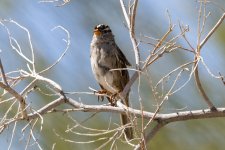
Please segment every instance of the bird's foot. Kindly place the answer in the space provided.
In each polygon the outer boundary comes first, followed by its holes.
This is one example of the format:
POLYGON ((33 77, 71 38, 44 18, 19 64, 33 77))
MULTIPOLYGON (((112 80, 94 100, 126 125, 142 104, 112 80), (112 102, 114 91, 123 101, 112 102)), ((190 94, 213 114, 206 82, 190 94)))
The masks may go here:
POLYGON ((111 106, 115 106, 116 104, 116 98, 118 95, 118 93, 114 93, 116 94, 111 94, 109 98, 108 97, 110 104, 111 102, 111 106))
POLYGON ((108 92, 105 90, 100 90, 96 92, 93 93, 97 93, 98 98, 98 102, 99 100, 103 101, 104 99, 104 95, 108 95, 108 92))

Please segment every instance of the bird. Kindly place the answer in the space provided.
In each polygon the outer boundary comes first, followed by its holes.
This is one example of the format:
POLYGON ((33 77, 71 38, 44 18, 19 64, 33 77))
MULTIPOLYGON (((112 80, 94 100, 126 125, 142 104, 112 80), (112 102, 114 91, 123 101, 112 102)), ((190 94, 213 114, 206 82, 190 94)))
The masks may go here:
MULTIPOLYGON (((101 92, 105 93, 110 96, 108 97, 107 97, 111 105, 115 105, 116 102, 119 98, 115 95, 123 91, 124 87, 125 87, 129 80, 129 73, 126 67, 131 66, 131 65, 125 56, 116 43, 115 40, 114 36, 109 26, 104 24, 100 24, 95 26, 93 31, 93 35, 90 47, 90 54, 91 66, 94 76, 101 88, 101 92)), ((130 124, 131 124, 128 114, 121 114, 121 121, 122 125, 126 125, 129 124, 129 127, 126 127, 124 131, 127 138, 129 139, 133 139, 133 130, 130 124)), ((128 107, 129 107, 129 92, 128 92, 125 98, 122 102, 122 103, 128 107)))

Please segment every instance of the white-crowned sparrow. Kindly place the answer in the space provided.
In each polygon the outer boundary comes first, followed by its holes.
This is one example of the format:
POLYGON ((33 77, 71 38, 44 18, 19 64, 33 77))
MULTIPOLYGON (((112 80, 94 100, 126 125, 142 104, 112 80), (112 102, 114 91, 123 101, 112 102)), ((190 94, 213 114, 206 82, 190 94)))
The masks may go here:
MULTIPOLYGON (((111 30, 108 25, 101 24, 94 27, 94 33, 91 44, 91 65, 94 75, 102 90, 106 92, 108 95, 112 96, 122 91, 129 80, 129 76, 128 72, 125 68, 130 65, 130 64, 120 49, 115 42, 114 37, 111 30), (113 70, 113 69, 117 69, 118 70, 113 70)), ((133 137, 133 132, 131 127, 129 127, 125 129, 125 133, 127 138, 132 139, 133 137)), ((123 125, 130 123, 130 120, 127 115, 123 114, 121 116, 121 121, 123 125)), ((129 93, 128 93, 123 103, 127 106, 129 106, 129 93)), ((108 99, 112 105, 116 104, 112 98, 108 98, 108 99)))

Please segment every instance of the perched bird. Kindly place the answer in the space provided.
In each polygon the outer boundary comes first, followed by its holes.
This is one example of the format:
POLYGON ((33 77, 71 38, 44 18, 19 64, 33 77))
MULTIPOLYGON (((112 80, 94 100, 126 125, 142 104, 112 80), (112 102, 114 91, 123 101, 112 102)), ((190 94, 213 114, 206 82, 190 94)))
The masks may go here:
MULTIPOLYGON (((129 80, 129 74, 126 68, 131 65, 128 61, 125 56, 115 42, 114 36, 109 26, 104 24, 100 24, 94 27, 93 36, 91 43, 91 55, 90 57, 91 61, 91 65, 93 73, 102 90, 102 92, 104 92, 112 97, 122 91, 129 80)), ((129 139, 133 139, 133 131, 131 127, 127 127, 125 130, 126 137, 129 139)), ((121 117, 121 121, 123 125, 130 123, 130 120, 127 114, 122 114, 121 117)), ((127 106, 129 106, 129 94, 128 92, 124 101, 121 101, 127 106)), ((108 98, 109 102, 113 105, 115 105, 114 99, 118 99, 118 97, 114 97, 116 98, 108 98)))

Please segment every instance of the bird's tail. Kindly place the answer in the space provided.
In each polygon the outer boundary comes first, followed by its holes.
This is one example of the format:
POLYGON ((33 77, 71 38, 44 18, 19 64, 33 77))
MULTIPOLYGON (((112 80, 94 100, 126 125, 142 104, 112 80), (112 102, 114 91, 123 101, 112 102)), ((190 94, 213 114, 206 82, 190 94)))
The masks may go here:
MULTIPOLYGON (((129 139, 133 139, 133 129, 131 126, 130 128, 131 124, 130 124, 129 127, 125 128, 125 133, 127 138, 129 139)), ((124 125, 128 124, 131 122, 129 117, 128 114, 129 113, 125 114, 121 114, 121 123, 124 125)), ((125 103, 126 106, 129 107, 129 96, 127 96, 125 100, 126 101, 122 103, 125 103)))

